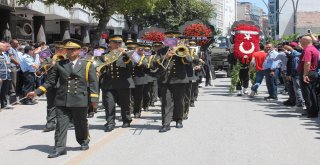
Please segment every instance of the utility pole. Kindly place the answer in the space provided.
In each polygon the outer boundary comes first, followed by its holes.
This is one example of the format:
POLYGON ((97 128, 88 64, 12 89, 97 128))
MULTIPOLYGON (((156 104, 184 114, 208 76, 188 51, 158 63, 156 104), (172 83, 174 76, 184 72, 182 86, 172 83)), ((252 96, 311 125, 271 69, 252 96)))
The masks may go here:
POLYGON ((297 28, 297 12, 299 1, 300 0, 296 0, 296 2, 293 0, 292 1, 292 2, 294 13, 293 14, 294 20, 293 33, 296 34, 297 28))

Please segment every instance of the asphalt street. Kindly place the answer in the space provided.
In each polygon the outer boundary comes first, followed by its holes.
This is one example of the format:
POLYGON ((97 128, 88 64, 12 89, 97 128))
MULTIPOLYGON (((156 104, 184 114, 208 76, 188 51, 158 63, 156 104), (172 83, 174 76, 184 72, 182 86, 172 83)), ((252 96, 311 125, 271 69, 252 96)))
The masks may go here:
POLYGON ((95 117, 89 119, 91 136, 90 149, 86 151, 79 151, 79 144, 75 141, 74 129, 69 129, 67 142, 68 154, 51 160, 46 157, 52 151, 54 142, 54 132, 43 133, 46 113, 46 103, 44 97, 39 97, 37 106, 18 105, 12 110, 3 110, 0 114, 0 164, 6 165, 10 164, 31 164, 35 165, 52 164, 97 164, 120 165, 320 165, 320 150, 320 120, 301 117, 293 108, 282 106, 281 102, 288 96, 281 95, 278 102, 267 102, 262 98, 267 96, 264 84, 259 90, 259 95, 252 99, 245 96, 240 97, 229 93, 230 78, 219 78, 214 81, 214 86, 201 88, 196 107, 190 109, 189 119, 183 122, 185 128, 179 129, 175 128, 175 123, 171 124, 171 130, 166 133, 159 133, 158 130, 161 126, 161 115, 159 102, 147 112, 143 112, 141 119, 135 119, 130 128, 120 128, 122 123, 117 121, 117 128, 112 132, 108 133, 104 132, 105 119, 103 110, 99 110, 95 117))

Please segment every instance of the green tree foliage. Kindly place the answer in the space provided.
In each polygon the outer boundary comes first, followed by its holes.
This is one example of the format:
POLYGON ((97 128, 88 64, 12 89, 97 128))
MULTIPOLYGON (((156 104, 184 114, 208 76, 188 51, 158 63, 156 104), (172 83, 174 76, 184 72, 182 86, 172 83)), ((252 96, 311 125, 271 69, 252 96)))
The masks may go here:
POLYGON ((154 6, 150 9, 152 10, 141 12, 140 8, 139 10, 131 12, 133 17, 136 22, 135 23, 145 27, 154 26, 174 30, 178 29, 179 26, 188 21, 191 21, 196 19, 207 20, 214 15, 214 8, 212 4, 206 1, 198 0, 157 0, 153 2, 154 6))
MULTIPOLYGON (((154 26, 160 27, 168 29, 177 29, 179 25, 183 24, 184 22, 193 20, 198 19, 207 20, 213 16, 214 12, 213 5, 208 2, 201 0, 46 0, 45 3, 50 4, 55 3, 68 9, 72 8, 75 4, 79 4, 84 7, 92 11, 93 16, 99 20, 98 31, 102 32, 106 30, 106 25, 110 18, 114 14, 123 14, 130 25, 135 24, 139 25, 143 27, 154 26), (129 19, 131 16, 132 20, 129 19)), ((25 4, 36 1, 34 0, 19 0, 19 4, 25 4)), ((97 35, 100 36, 101 32, 97 35)))

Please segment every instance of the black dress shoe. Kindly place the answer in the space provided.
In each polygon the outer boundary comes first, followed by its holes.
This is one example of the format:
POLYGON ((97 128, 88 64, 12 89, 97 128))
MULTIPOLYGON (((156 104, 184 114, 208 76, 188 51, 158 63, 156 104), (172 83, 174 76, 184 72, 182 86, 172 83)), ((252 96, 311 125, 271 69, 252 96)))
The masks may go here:
POLYGON ((161 133, 169 131, 171 129, 170 126, 171 125, 163 125, 159 131, 161 133))
POLYGON ((182 121, 177 121, 176 124, 176 128, 183 128, 183 126, 182 121))
POLYGON ((34 105, 36 104, 30 101, 26 101, 26 102, 21 103, 24 105, 34 105))
POLYGON ((88 150, 89 149, 89 145, 86 143, 85 143, 80 146, 80 150, 88 150))
POLYGON ((90 112, 88 115, 88 118, 90 118, 94 117, 94 112, 90 112))
POLYGON ((106 132, 110 132, 114 130, 114 126, 106 126, 105 131, 106 132))
POLYGON ((49 132, 55 130, 55 128, 49 128, 45 127, 43 130, 43 132, 49 132))
POLYGON ((68 153, 66 151, 62 151, 58 152, 56 151, 48 155, 48 158, 54 158, 58 157, 62 155, 66 155, 68 153))
POLYGON ((130 127, 130 123, 123 123, 122 128, 125 128, 130 127))
POLYGON ((190 107, 195 107, 195 105, 192 101, 192 103, 190 103, 190 107))
POLYGON ((141 116, 141 114, 139 113, 135 113, 134 116, 134 118, 140 118, 141 116))

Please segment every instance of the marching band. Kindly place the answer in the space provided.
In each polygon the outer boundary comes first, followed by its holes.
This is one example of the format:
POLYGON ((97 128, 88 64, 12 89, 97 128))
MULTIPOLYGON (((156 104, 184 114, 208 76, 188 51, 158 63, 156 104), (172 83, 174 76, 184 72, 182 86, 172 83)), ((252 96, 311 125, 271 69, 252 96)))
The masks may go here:
POLYGON ((165 32, 166 38, 173 38, 177 41, 176 45, 166 45, 162 42, 144 43, 138 43, 128 39, 126 43, 126 50, 123 46, 123 37, 119 35, 110 36, 108 48, 93 49, 88 46, 83 46, 80 40, 70 39, 55 43, 55 53, 35 72, 40 76, 45 75, 46 79, 45 83, 34 91, 28 91, 27 97, 31 99, 46 93, 47 99, 47 122, 44 132, 56 130, 55 137, 55 145, 54 152, 47 157, 54 158, 66 154, 66 137, 69 123, 72 122, 75 128, 77 140, 81 146, 81 150, 85 150, 89 149, 89 145, 90 137, 87 118, 93 117, 97 111, 99 98, 101 99, 103 108, 105 109, 105 132, 110 132, 115 129, 116 121, 116 105, 119 105, 121 113, 122 128, 130 127, 133 118, 140 118, 142 114, 142 110, 148 111, 150 107, 154 107, 157 100, 161 100, 161 106, 162 126, 158 132, 166 132, 170 130, 170 123, 175 120, 177 128, 183 128, 183 120, 188 120, 189 106, 194 107, 199 85, 204 74, 202 69, 203 61, 200 56, 200 47, 196 46, 196 42, 192 40, 181 37, 179 33, 175 32, 165 32))

